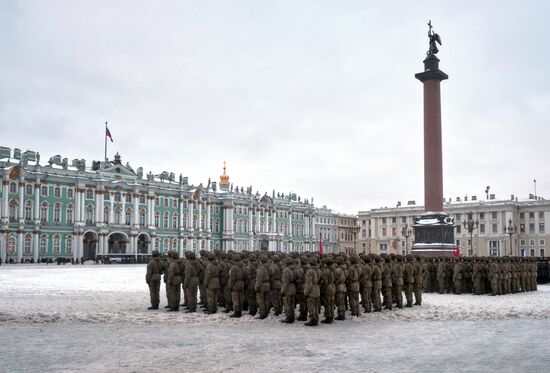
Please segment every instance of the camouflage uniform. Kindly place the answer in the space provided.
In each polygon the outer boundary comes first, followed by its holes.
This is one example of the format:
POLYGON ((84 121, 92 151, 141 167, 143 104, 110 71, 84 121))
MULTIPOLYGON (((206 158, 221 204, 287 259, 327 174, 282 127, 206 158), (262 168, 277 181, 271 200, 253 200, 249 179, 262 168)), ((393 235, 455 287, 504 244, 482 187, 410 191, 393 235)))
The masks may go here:
POLYGON ((150 295, 151 307, 148 308, 149 310, 158 309, 160 301, 160 291, 161 275, 164 271, 164 266, 159 257, 159 251, 155 250, 152 253, 152 257, 147 264, 146 281, 149 287, 150 295))

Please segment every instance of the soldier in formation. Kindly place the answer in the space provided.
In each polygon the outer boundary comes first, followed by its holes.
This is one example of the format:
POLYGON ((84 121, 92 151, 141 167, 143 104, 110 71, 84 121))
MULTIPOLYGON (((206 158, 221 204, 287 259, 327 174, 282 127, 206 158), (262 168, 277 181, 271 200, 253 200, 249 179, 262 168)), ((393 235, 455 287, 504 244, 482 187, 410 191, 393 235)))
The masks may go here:
MULTIPOLYGON (((231 317, 238 318, 246 313, 264 320, 271 313, 276 316, 284 312, 283 322, 307 321, 306 326, 318 326, 319 322, 328 324, 338 320, 345 320, 347 311, 353 317, 358 317, 363 312, 381 312, 383 303, 385 309, 390 310, 394 307, 403 308, 403 291, 405 291, 406 307, 413 307, 413 295, 417 305, 421 305, 421 293, 423 284, 432 282, 430 276, 425 273, 432 259, 425 261, 410 255, 404 257, 397 255, 359 255, 306 253, 240 252, 200 252, 199 260, 192 251, 185 252, 184 259, 180 259, 177 252, 169 252, 165 261, 160 260, 158 252, 154 251, 147 267, 146 281, 151 293, 151 309, 158 309, 161 275, 164 274, 169 311, 179 311, 180 296, 183 289, 184 301, 182 305, 187 312, 196 312, 200 306, 206 314, 214 314, 219 311, 231 313, 231 317), (321 312, 325 318, 320 321, 321 312)), ((520 284, 522 276, 518 275, 515 280, 520 284)))
POLYGON ((432 292, 462 294, 471 294, 480 295, 484 294, 499 295, 537 290, 537 258, 509 257, 434 257, 421 259, 427 269, 424 273, 423 292, 432 292))

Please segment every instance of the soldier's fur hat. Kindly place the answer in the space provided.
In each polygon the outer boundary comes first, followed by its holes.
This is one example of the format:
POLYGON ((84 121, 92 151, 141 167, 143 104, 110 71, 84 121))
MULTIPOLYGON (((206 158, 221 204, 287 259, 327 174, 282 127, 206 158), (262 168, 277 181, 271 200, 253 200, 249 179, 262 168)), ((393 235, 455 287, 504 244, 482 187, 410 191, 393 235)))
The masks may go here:
POLYGON ((152 253, 152 257, 160 257, 160 254, 158 250, 153 250, 152 253))

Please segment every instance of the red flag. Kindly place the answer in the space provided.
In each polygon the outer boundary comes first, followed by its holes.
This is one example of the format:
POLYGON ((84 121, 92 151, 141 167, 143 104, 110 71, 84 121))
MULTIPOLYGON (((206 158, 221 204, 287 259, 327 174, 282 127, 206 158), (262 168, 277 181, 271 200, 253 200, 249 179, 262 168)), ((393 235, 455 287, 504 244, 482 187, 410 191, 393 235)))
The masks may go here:
POLYGON ((323 254, 323 249, 322 238, 322 234, 320 234, 319 249, 320 254, 323 254))
POLYGON ((457 257, 461 255, 460 249, 459 246, 455 246, 454 250, 453 251, 453 256, 457 257))
POLYGON ((108 137, 111 141, 112 143, 113 141, 113 139, 109 130, 107 126, 106 127, 106 137, 108 137))

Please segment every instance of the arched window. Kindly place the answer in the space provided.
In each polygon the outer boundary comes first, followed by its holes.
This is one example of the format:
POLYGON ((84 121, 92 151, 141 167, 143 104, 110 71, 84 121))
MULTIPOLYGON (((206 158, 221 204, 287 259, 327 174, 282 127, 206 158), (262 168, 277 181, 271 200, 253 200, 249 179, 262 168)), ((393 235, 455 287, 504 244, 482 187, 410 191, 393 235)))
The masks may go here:
POLYGON ((16 240, 15 236, 11 235, 10 235, 8 239, 7 246, 7 254, 10 255, 14 255, 16 251, 16 240))
POLYGON ((172 250, 177 250, 177 248, 178 244, 177 239, 173 239, 172 242, 172 250))
POLYGON ((40 211, 40 219, 43 223, 47 222, 48 214, 48 204, 45 202, 41 204, 40 211))
POLYGON ((15 182, 11 182, 9 188, 9 193, 14 194, 18 193, 17 192, 17 184, 15 182))
POLYGON ((26 192, 24 192, 28 195, 32 195, 33 193, 33 185, 31 184, 26 184, 25 188, 26 192))
POLYGON ((74 208, 72 204, 68 204, 70 205, 67 205, 66 214, 66 220, 67 224, 72 224, 74 221, 74 208))
POLYGON ((169 214, 168 212, 164 212, 163 217, 163 228, 166 229, 168 228, 169 220, 169 214))
POLYGON ((131 208, 127 208, 125 212, 125 224, 127 225, 131 225, 132 223, 132 212, 133 212, 131 208))
POLYGON ((61 238, 59 234, 55 234, 53 237, 53 255, 60 255, 61 243, 61 238))
POLYGON ((152 239, 154 240, 154 244, 155 250, 158 250, 159 252, 160 244, 160 240, 161 239, 157 238, 152 239))
POLYGON ((115 225, 119 225, 121 221, 121 211, 120 207, 116 207, 114 210, 114 223, 115 225))
POLYGON ((61 197, 61 190, 60 186, 55 186, 54 191, 54 197, 59 198, 61 197))
POLYGON ((179 215, 176 213, 175 212, 172 216, 172 229, 177 229, 178 227, 178 221, 179 215))
POLYGON ((40 236, 40 255, 47 255, 48 245, 48 241, 46 233, 40 236))
POLYGON ((24 255, 28 255, 27 256, 32 254, 32 235, 30 234, 26 234, 24 240, 24 255))
POLYGON ((95 219, 94 209, 93 205, 88 205, 86 208, 86 224, 93 224, 95 219))
POLYGON ((25 206, 25 221, 28 223, 32 221, 33 211, 33 206, 32 201, 26 201, 25 206))
POLYGON ((72 235, 67 235, 65 239, 65 251, 66 255, 72 255, 73 253, 73 239, 72 235))
POLYGON ((163 247, 163 252, 165 252, 169 250, 170 250, 170 241, 167 237, 165 240, 164 238, 163 247))
POLYGON ((105 224, 108 224, 109 222, 110 210, 109 206, 105 206, 104 209, 104 215, 103 219, 105 224))
POLYGON ((44 186, 41 186, 41 191, 40 193, 42 197, 44 197, 48 196, 48 187, 46 185, 42 185, 44 186))
POLYGON ((146 222, 145 215, 145 211, 144 209, 140 209, 139 212, 139 225, 142 227, 144 227, 146 222))
POLYGON ((9 218, 10 222, 14 222, 17 220, 18 216, 18 203, 16 200, 12 200, 9 204, 9 218))
POLYGON ((58 224, 59 222, 60 224, 61 216, 61 204, 57 203, 54 206, 54 213, 53 222, 58 224))
POLYGON ((159 228, 160 218, 160 214, 157 210, 157 212, 155 212, 155 225, 158 229, 159 228))

